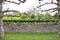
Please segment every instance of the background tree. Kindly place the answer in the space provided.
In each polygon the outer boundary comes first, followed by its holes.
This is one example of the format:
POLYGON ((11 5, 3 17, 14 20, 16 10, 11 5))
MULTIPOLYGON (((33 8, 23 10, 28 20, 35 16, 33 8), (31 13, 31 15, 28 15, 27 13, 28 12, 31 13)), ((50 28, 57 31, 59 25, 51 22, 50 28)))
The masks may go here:
MULTIPOLYGON (((58 15, 57 15, 59 19, 58 24, 58 36, 60 39, 60 0, 56 0, 58 2, 56 3, 55 4, 54 0, 49 0, 50 2, 49 3, 45 3, 41 5, 38 6, 38 8, 42 9, 39 7, 41 7, 48 4, 54 4, 58 6, 59 7, 49 9, 47 10, 42 10, 42 12, 47 11, 54 10, 52 12, 58 11, 58 15)), ((40 1, 42 0, 38 0, 40 1)), ((40 9, 40 11, 41 11, 41 10, 40 9)))
POLYGON ((2 4, 3 0, 0 0, 0 38, 3 38, 4 37, 4 33, 3 24, 2 16, 3 18, 2 8, 2 4))
MULTIPOLYGON (((27 0, 19 0, 17 1, 21 1, 18 3, 14 2, 14 1, 2 0, 0 0, 0 38, 3 38, 4 37, 4 33, 3 24, 2 16, 3 18, 2 7, 2 3, 4 4, 6 3, 3 3, 3 1, 9 2, 12 3, 19 5, 20 3, 20 2, 23 3, 27 0)), ((5 11, 3 12, 7 12, 9 11, 5 11)), ((12 10, 8 10, 11 11, 12 11, 12 10)), ((13 11, 14 11, 15 10, 13 10, 13 11)))
MULTIPOLYGON (((55 0, 51 0, 51 2, 49 3, 45 3, 41 5, 38 6, 39 9, 40 7, 48 4, 54 4, 58 6, 59 7, 49 9, 47 10, 42 10, 42 12, 47 11, 54 10, 51 12, 54 12, 58 10, 58 16, 59 20, 58 25, 58 37, 60 37, 60 0, 56 0, 57 2, 58 3, 52 2, 55 0)), ((1 15, 0 19, 0 23, 2 24, 2 14, 1 13, 3 12, 1 12, 2 2, 1 1, 3 0, 0 0, 0 14, 1 14, 0 17, 1 15)), ((21 3, 17 3, 13 1, 10 1, 4 0, 11 3, 14 3, 18 5, 21 3)), ((22 3, 24 3, 26 0, 21 1, 23 0, 18 0, 22 3)), ((0 24, 1 30, 3 28, 2 25, 1 26, 0 24)), ((2 35, 2 32, 0 32, 1 33, 2 35)), ((40 1, 42 0, 38 0, 40 1)), ((1 35, 0 36, 3 37, 1 35)), ((10 9, 10 11, 11 11, 11 10, 10 9)))
POLYGON ((59 17, 58 26, 58 36, 60 39, 60 0, 57 0, 58 6, 58 19, 59 17))

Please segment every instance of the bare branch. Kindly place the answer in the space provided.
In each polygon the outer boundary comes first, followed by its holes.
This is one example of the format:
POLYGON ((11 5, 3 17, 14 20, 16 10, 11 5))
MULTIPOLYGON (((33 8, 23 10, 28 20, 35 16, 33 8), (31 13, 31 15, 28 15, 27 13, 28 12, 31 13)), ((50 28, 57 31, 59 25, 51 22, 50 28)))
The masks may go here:
POLYGON ((54 10, 49 13, 52 13, 56 11, 58 10, 54 10))
POLYGON ((53 4, 58 5, 58 3, 57 3, 51 2, 53 3, 45 3, 39 6, 40 7, 41 7, 48 4, 53 4))
POLYGON ((6 10, 1 12, 4 12, 2 13, 9 12, 18 12, 16 13, 20 12, 16 10, 17 11, 13 10, 6 10))
POLYGON ((57 8, 50 8, 52 9, 44 10, 36 10, 38 11, 42 11, 43 12, 52 10, 59 9, 57 8))
POLYGON ((17 3, 13 1, 7 1, 5 2, 13 3, 19 5, 21 3, 17 3))
POLYGON ((20 1, 19 3, 17 3, 13 1, 9 1, 5 0, 7 2, 13 3, 19 5, 20 3, 21 2, 22 3, 23 3, 27 0, 22 0, 24 1, 20 0, 17 1, 20 1))

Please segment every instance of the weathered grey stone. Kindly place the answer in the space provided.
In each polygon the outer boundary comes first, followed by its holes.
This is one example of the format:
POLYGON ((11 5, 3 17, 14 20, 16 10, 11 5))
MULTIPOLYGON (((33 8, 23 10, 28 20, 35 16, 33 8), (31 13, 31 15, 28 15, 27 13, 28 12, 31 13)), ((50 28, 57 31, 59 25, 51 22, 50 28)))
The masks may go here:
POLYGON ((29 22, 25 23, 17 23, 19 22, 14 23, 10 23, 4 22, 4 28, 5 32, 57 32, 57 27, 58 25, 53 24, 55 23, 50 24, 52 23, 46 23, 48 22, 44 23, 46 22, 41 23, 43 22, 37 23, 27 23, 29 22))

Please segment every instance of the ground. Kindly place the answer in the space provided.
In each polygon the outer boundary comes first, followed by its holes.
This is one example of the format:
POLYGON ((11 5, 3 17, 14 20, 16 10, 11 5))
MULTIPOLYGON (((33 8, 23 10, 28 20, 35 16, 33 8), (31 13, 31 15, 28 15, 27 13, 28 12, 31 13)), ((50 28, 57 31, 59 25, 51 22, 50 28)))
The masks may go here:
POLYGON ((60 40, 58 37, 57 39, 57 33, 55 32, 53 33, 5 33, 5 37, 2 39, 0 39, 1 40, 60 40))

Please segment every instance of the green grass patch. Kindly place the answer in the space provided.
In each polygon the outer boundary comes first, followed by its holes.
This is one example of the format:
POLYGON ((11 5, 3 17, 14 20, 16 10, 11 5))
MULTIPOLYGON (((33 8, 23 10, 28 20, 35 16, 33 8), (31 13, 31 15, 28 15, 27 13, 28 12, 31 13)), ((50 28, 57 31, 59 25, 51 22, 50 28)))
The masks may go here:
POLYGON ((5 37, 2 39, 0 39, 1 40, 60 40, 58 37, 57 39, 57 33, 5 33, 5 37))

